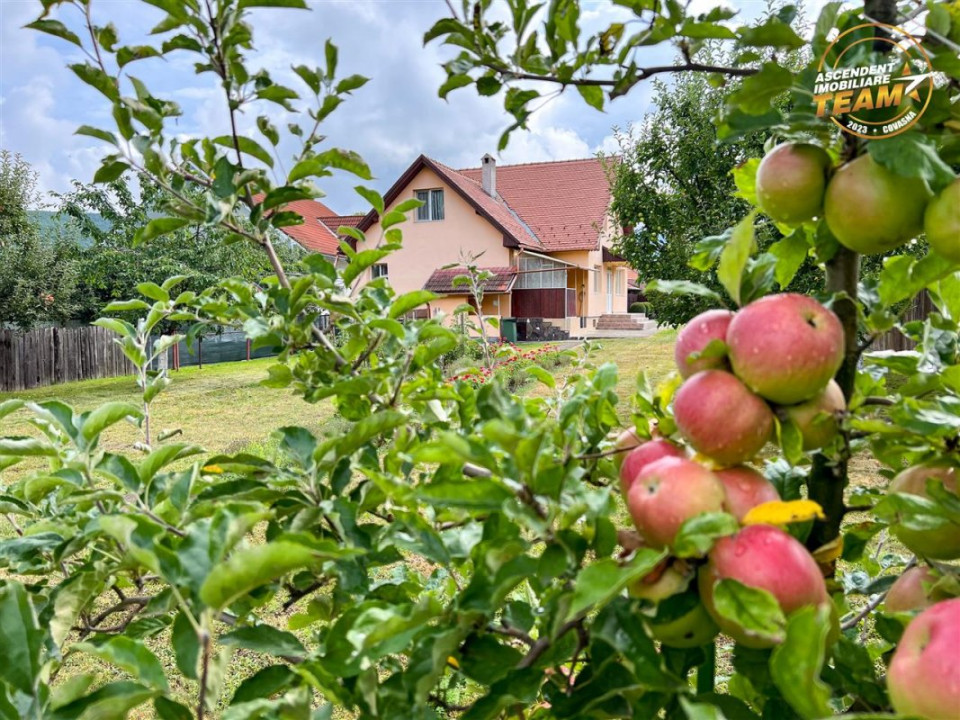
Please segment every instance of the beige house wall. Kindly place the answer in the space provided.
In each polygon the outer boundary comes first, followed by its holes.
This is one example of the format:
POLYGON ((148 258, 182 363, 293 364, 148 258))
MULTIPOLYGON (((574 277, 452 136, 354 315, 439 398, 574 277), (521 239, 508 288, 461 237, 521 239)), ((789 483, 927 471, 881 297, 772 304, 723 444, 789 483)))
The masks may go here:
MULTIPOLYGON (((510 249, 503 246, 503 236, 453 189, 429 168, 423 168, 387 209, 387 213, 401 203, 415 197, 415 191, 442 188, 444 192, 444 219, 437 221, 416 221, 416 209, 407 213, 408 221, 398 226, 403 234, 402 248, 386 258, 388 279, 398 294, 421 289, 433 271, 449 264, 461 262, 461 253, 483 253, 477 264, 483 266, 509 266, 513 263, 510 249)), ((378 225, 374 225, 367 232, 366 248, 373 248, 377 243, 381 233, 378 225)), ((363 280, 369 280, 369 272, 363 280)))
POLYGON ((602 313, 627 313, 627 297, 626 266, 622 264, 602 263, 602 250, 588 251, 583 250, 554 253, 550 256, 562 261, 573 263, 582 268, 588 268, 585 272, 569 272, 568 287, 574 287, 578 292, 578 305, 582 306, 581 314, 588 318, 598 318, 602 313), (608 287, 613 298, 608 310, 608 287), (621 274, 618 288, 617 275, 621 274), (590 281, 584 282, 585 276, 590 281), (608 276, 608 270, 613 274, 608 276))
MULTIPOLYGON (((459 263, 464 253, 483 253, 476 264, 488 267, 517 266, 518 251, 503 246, 503 235, 482 216, 439 176, 428 168, 423 168, 386 209, 388 213, 399 204, 415 197, 415 191, 442 188, 444 192, 444 219, 439 221, 416 221, 416 210, 407 213, 408 221, 398 226, 403 234, 402 247, 386 258, 388 280, 398 294, 421 289, 433 271, 446 265, 459 263)), ((625 265, 602 263, 602 250, 578 250, 543 254, 578 266, 568 271, 568 286, 577 290, 578 316, 558 322, 572 332, 580 329, 579 315, 587 317, 587 327, 592 328, 603 313, 627 313, 627 290, 625 265), (608 311, 608 284, 613 298, 608 311), (618 293, 617 275, 621 276, 618 293)), ((490 317, 512 317, 510 295, 487 295, 484 301, 484 314, 490 317)), ((466 295, 442 296, 430 304, 431 316, 443 312, 452 324, 454 309, 468 300, 466 295)), ((607 247, 620 232, 609 213, 600 229, 600 243, 607 247)), ((375 247, 382 237, 378 224, 368 230, 364 249, 375 247)), ((370 281, 371 273, 364 273, 362 282, 370 281)))
MULTIPOLYGON (((468 295, 444 295, 429 304, 432 317, 442 314, 444 318, 444 324, 452 326, 459 324, 459 319, 454 313, 456 309, 462 305, 470 302, 468 295)), ((510 317, 510 295, 485 295, 482 306, 484 318, 495 318, 510 317)), ((499 337, 499 321, 497 327, 487 322, 486 329, 488 336, 499 337)), ((478 319, 475 313, 468 318, 477 324, 478 319)))

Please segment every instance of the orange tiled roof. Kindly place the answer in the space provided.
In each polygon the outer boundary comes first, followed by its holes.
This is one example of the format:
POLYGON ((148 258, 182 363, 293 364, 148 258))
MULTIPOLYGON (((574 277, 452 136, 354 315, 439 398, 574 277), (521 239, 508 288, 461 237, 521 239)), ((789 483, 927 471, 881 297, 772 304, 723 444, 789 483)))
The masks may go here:
MULTIPOLYGON (((597 248, 600 230, 610 202, 611 195, 606 173, 600 160, 596 158, 578 160, 547 162, 514 165, 498 165, 496 169, 496 191, 506 204, 536 236, 542 249, 548 252, 597 248)), ((457 171, 463 176, 471 180, 477 191, 487 197, 481 186, 482 171, 479 167, 457 171)))
MULTIPOLYGON (((468 286, 463 284, 454 284, 454 279, 467 273, 466 269, 461 267, 437 269, 433 272, 424 285, 425 290, 443 294, 469 294, 468 286)), ((516 279, 516 269, 511 267, 487 267, 478 269, 490 272, 491 276, 483 284, 484 293, 492 294, 509 293, 516 279)))
MULTIPOLYGON (((610 202, 610 189, 602 163, 597 157, 591 159, 496 166, 497 199, 488 195, 481 186, 482 169, 455 170, 421 154, 383 197, 387 205, 394 201, 422 168, 428 167, 443 178, 445 182, 504 234, 504 244, 548 253, 566 250, 598 249, 601 226, 610 202)), ((371 210, 362 220, 359 227, 366 231, 377 218, 376 212, 371 210)))

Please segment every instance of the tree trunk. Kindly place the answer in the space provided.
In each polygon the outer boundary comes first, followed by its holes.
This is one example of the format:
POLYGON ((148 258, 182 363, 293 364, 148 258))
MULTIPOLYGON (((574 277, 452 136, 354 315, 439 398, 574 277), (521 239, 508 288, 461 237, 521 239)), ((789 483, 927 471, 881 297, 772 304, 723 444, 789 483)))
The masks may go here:
MULTIPOLYGON (((852 396, 860 354, 857 319, 857 295, 860 267, 859 255, 842 247, 826 265, 826 279, 825 288, 828 293, 842 295, 832 306, 843 326, 845 339, 845 359, 835 378, 848 400, 852 396)), ((840 536, 840 528, 844 514, 844 491, 848 483, 849 438, 845 438, 844 446, 839 457, 831 458, 819 453, 814 456, 808 483, 809 498, 820 504, 826 518, 815 522, 807 541, 807 548, 814 550, 834 541, 840 536)), ((872 21, 895 25, 897 20, 896 0, 864 0, 864 14, 872 21)), ((857 152, 856 139, 849 136, 844 161, 851 161, 857 152)), ((835 560, 822 563, 828 574, 832 575, 835 569, 835 560)), ((875 49, 884 53, 890 49, 889 43, 875 42, 875 49)), ((881 28, 876 28, 876 37, 890 36, 881 28)))

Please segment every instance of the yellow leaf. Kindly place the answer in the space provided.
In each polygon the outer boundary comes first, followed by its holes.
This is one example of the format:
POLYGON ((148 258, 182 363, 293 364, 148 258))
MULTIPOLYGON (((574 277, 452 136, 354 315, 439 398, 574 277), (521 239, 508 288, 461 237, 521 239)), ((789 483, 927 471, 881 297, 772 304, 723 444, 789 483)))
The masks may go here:
POLYGON ((448 656, 447 661, 447 663, 451 666, 456 669, 459 669, 459 664, 456 658, 452 656, 448 656))
POLYGON ((742 525, 760 524, 783 525, 810 520, 815 518, 825 519, 821 506, 816 502, 809 500, 795 500, 793 501, 774 501, 761 504, 751 509, 743 519, 742 525))
POLYGON ((216 465, 208 465, 203 468, 204 472, 212 474, 222 474, 224 471, 220 466, 216 465))
POLYGON ((824 565, 832 562, 836 560, 841 556, 843 549, 843 536, 839 536, 830 542, 818 548, 812 553, 814 558, 819 564, 824 565))

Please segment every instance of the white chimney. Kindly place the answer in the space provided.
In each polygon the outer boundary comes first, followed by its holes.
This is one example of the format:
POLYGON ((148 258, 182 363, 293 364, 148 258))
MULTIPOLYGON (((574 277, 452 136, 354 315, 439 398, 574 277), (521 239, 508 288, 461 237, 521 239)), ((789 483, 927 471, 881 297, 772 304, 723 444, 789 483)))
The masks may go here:
POLYGON ((482 159, 482 187, 485 192, 492 197, 496 198, 496 161, 494 157, 489 154, 485 154, 482 159))

